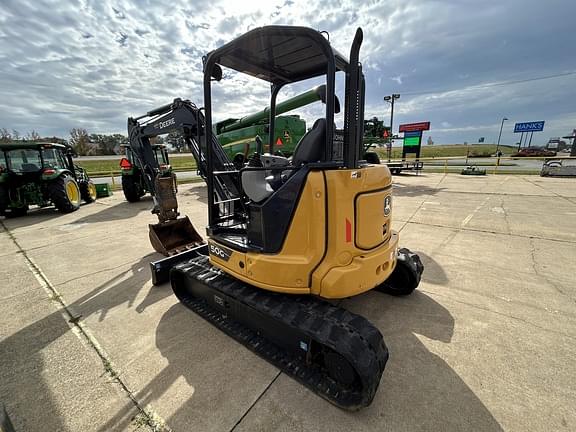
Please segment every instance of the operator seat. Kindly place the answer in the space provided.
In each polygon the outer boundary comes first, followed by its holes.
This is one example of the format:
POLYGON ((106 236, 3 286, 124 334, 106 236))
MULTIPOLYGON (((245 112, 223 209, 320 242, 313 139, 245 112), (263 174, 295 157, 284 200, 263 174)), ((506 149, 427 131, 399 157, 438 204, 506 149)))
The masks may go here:
MULTIPOLYGON (((295 167, 300 167, 305 164, 319 161, 322 157, 325 142, 326 132, 326 119, 317 119, 310 130, 301 138, 296 147, 293 155, 291 161, 286 158, 279 156, 265 154, 260 156, 260 158, 264 167, 277 168, 292 166, 295 167)), ((263 201, 271 195, 298 170, 284 170, 277 169, 275 170, 245 171, 241 173, 241 177, 242 187, 247 196, 254 202, 258 203, 263 201)))
POLYGON ((322 158, 326 135, 326 119, 322 118, 315 121, 312 128, 301 138, 296 147, 292 159, 292 166, 296 167, 306 163, 316 162, 322 158))
POLYGON ((22 163, 21 168, 22 172, 35 172, 40 170, 40 169, 36 164, 32 163, 22 163))

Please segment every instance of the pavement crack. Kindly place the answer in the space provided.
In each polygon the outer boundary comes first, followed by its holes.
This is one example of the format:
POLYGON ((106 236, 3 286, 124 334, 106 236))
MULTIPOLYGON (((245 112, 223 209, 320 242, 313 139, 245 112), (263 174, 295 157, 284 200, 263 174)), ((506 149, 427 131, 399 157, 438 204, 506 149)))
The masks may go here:
POLYGON ((558 198, 560 198, 567 201, 572 204, 574 204, 574 202, 568 197, 559 194, 551 190, 549 190, 545 188, 537 182, 535 182, 525 177, 522 177, 523 180, 538 188, 539 188, 549 194, 551 194, 558 198))
POLYGON ((490 197, 487 197, 465 218, 461 224, 461 228, 464 228, 470 221, 481 209, 490 199, 490 197))
MULTIPOLYGON (((453 190, 443 189, 441 193, 446 194, 472 195, 493 196, 518 197, 531 197, 535 198, 550 197, 550 192, 546 194, 538 194, 518 193, 496 192, 483 191, 463 190, 453 190)), ((555 194, 555 197, 561 197, 569 201, 572 199, 568 197, 564 197, 561 195, 555 194)), ((544 189, 544 191, 549 192, 544 189)))
POLYGON ((445 179, 447 175, 445 172, 444 174, 437 183, 434 188, 436 188, 436 190, 439 186, 445 179))
POLYGON ((424 204, 424 201, 422 201, 417 208, 409 217, 398 230, 398 233, 402 232, 405 226, 412 222, 412 220, 415 216, 422 208, 424 204))
POLYGON ((536 256, 536 246, 534 242, 533 238, 529 238, 531 262, 532 268, 535 274, 542 279, 559 293, 564 296, 569 298, 572 302, 576 303, 576 299, 572 297, 559 286, 559 284, 553 282, 552 280, 542 273, 538 267, 536 256))
POLYGON ((75 281, 91 276, 101 273, 106 272, 124 267, 130 265, 132 265, 140 261, 142 261, 140 259, 134 260, 125 262, 121 264, 103 269, 93 272, 84 274, 80 276, 75 277, 53 285, 57 287, 62 286, 71 282, 75 281))
POLYGON ((259 401, 274 383, 282 373, 282 371, 278 371, 277 375, 276 375, 262 392, 250 406, 239 419, 230 430, 229 432, 233 432, 237 427, 250 412, 253 408, 259 401))
POLYGON ((504 197, 500 197, 500 205, 502 209, 504 217, 505 222, 506 224, 507 234, 510 235, 512 234, 511 229, 509 218, 509 215, 505 207, 504 202, 504 197))
POLYGON ((163 420, 149 407, 145 408, 140 405, 135 395, 129 388, 127 384, 122 380, 111 359, 95 337, 90 331, 87 326, 82 323, 69 307, 62 296, 36 263, 33 260, 19 243, 14 235, 0 219, 0 225, 4 230, 23 256, 28 267, 42 287, 47 292, 49 299, 60 305, 63 318, 68 324, 93 350, 100 359, 105 371, 109 376, 123 391, 153 432, 170 432, 170 430, 165 424, 163 420))
POLYGON ((451 230, 455 230, 477 232, 485 233, 489 234, 500 235, 523 238, 533 238, 541 240, 563 243, 572 244, 576 244, 576 241, 564 239, 551 238, 547 237, 537 236, 531 235, 515 234, 491 230, 480 229, 476 228, 462 227, 458 227, 446 225, 412 221, 408 220, 403 226, 402 228, 409 223, 421 225, 426 226, 442 228, 451 230))
POLYGON ((475 304, 456 299, 452 296, 440 294, 436 292, 432 292, 420 289, 419 291, 432 296, 443 297, 460 304, 466 305, 473 308, 508 318, 521 322, 536 328, 543 331, 556 334, 576 341, 576 337, 572 335, 547 328, 543 327, 532 322, 514 315, 492 310, 488 308, 475 304))

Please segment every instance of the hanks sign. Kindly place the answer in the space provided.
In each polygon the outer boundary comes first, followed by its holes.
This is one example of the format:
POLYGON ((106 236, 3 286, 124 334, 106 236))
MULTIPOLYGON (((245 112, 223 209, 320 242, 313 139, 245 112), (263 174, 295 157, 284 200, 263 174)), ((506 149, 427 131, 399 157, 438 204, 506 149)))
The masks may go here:
POLYGON ((514 129, 514 133, 529 132, 534 132, 543 131, 545 121, 538 121, 536 122, 532 122, 516 123, 514 129))

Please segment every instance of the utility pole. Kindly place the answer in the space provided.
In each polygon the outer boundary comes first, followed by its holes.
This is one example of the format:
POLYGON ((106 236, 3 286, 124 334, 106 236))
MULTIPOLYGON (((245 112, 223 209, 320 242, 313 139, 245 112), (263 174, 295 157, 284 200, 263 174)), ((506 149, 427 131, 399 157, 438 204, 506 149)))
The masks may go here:
POLYGON ((384 96, 383 100, 390 103, 391 104, 390 127, 390 142, 387 151, 388 158, 388 162, 390 162, 391 158, 391 154, 392 146, 394 138, 393 125, 394 103, 395 100, 400 98, 400 94, 394 94, 390 95, 384 96))
POLYGON ((505 117, 501 119, 502 120, 499 134, 498 139, 496 151, 497 156, 499 157, 499 149, 501 137, 503 126, 504 121, 506 121, 509 119, 505 117))

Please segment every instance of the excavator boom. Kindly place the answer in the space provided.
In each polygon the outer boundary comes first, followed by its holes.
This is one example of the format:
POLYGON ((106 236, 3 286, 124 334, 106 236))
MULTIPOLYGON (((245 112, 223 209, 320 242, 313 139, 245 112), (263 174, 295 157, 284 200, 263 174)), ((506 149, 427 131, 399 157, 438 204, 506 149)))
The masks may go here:
POLYGON ((206 179, 208 172, 205 149, 207 140, 212 147, 214 167, 220 171, 229 171, 230 175, 220 177, 214 185, 214 190, 220 202, 226 202, 228 206, 236 205, 240 202, 228 201, 238 194, 237 172, 211 132, 207 133, 203 114, 192 102, 177 98, 171 103, 150 111, 139 117, 128 119, 128 130, 130 145, 134 155, 135 162, 144 174, 144 179, 153 197, 154 203, 153 213, 157 214, 159 223, 149 225, 149 235, 151 243, 156 251, 166 256, 171 256, 201 245, 203 240, 186 216, 179 219, 176 178, 173 173, 163 174, 154 155, 151 138, 175 131, 181 133, 189 149, 196 161, 199 174, 206 179))

